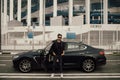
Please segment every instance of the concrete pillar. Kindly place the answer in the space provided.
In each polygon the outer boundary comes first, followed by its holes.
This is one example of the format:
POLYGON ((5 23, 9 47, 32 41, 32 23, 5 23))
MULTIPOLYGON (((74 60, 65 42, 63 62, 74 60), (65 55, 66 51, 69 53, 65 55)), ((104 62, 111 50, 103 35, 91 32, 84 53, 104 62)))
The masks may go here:
POLYGON ((103 19, 104 23, 104 24, 108 24, 108 0, 103 0, 103 13, 104 11, 103 15, 104 13, 103 17, 104 21, 103 19))
POLYGON ((115 41, 115 31, 113 31, 113 44, 115 41))
POLYGON ((90 24, 90 0, 85 0, 86 10, 86 24, 90 24))
POLYGON ((119 40, 119 30, 116 30, 116 42, 120 41, 119 40))
POLYGON ((45 27, 45 13, 46 15, 45 11, 46 5, 46 0, 43 0, 43 5, 44 3, 43 8, 43 23, 45 27))
POLYGON ((8 27, 7 26, 7 0, 4 0, 4 28, 8 27))
MULTIPOLYGON (((17 20, 20 21, 21 21, 21 0, 18 0, 18 7, 17 11, 18 9, 17 16, 17 20)), ((29 1, 30 0, 28 0, 28 1, 29 1)), ((30 14, 30 16, 31 16, 31 15, 30 14)))
POLYGON ((31 0, 27 0, 27 26, 31 26, 31 0))
POLYGON ((46 0, 43 0, 43 47, 47 46, 46 45, 45 32, 46 31, 45 28, 45 10, 46 0))
POLYGON ((100 20, 100 16, 98 16, 98 20, 100 20))
POLYGON ((103 46, 103 31, 101 31, 101 46, 103 46))
POLYGON ((2 0, 1 1, 1 5, 0 3, 1 7, 1 15, 2 13, 2 3, 3 5, 2 0))
POLYGON ((0 19, 0 26, 1 24, 0 29, 0 55, 1 53, 1 47, 2 41, 1 37, 2 39, 1 32, 2 20, 2 16, 1 18, 2 14, 2 0, 0 2, 0 11, 1 9, 0 14, 1 14, 0 19))
POLYGON ((90 45, 90 30, 88 33, 88 45, 90 45))
POLYGON ((4 42, 5 40, 5 45, 7 45, 7 22, 8 24, 7 15, 7 1, 9 0, 4 0, 4 16, 3 21, 4 19, 4 24, 1 32, 2 32, 3 35, 4 33, 4 40, 5 38, 4 42))
POLYGON ((52 0, 54 1, 53 4, 53 17, 56 17, 57 15, 57 0, 52 0))
POLYGON ((43 23, 43 0, 39 0, 39 10, 40 8, 39 13, 39 26, 42 27, 43 23))
POLYGON ((69 0, 69 26, 73 25, 72 24, 73 11, 73 0, 69 0))
POLYGON ((13 20, 13 11, 14 13, 13 8, 13 0, 10 0, 10 14, 9 12, 10 16, 10 21, 13 20))
POLYGON ((2 7, 3 9, 3 4, 2 0, 1 1, 1 11, 0 15, 1 13, 0 19, 1 17, 1 27, 2 25, 2 18, 3 12, 2 7))
POLYGON ((40 3, 39 10, 40 8, 39 13, 39 26, 43 28, 43 33, 42 31, 43 37, 43 42, 42 40, 43 46, 44 47, 46 43, 45 38, 45 0, 39 0, 39 5, 40 3))
POLYGON ((82 32, 80 35, 80 40, 83 41, 82 38, 82 32))
POLYGON ((94 16, 92 16, 92 20, 94 20, 94 16))
POLYGON ((10 35, 11 34, 7 33, 7 44, 11 44, 9 43, 10 41, 10 35))

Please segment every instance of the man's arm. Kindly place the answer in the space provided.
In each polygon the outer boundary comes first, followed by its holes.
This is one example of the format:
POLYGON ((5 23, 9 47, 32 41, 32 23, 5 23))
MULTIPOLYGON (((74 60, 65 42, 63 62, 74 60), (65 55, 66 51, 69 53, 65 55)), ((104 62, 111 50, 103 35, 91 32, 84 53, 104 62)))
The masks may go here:
POLYGON ((63 41, 63 53, 61 55, 63 56, 65 53, 65 43, 63 41))
POLYGON ((55 51, 54 53, 55 41, 53 41, 53 43, 51 47, 52 49, 52 55, 55 56, 56 56, 55 51))

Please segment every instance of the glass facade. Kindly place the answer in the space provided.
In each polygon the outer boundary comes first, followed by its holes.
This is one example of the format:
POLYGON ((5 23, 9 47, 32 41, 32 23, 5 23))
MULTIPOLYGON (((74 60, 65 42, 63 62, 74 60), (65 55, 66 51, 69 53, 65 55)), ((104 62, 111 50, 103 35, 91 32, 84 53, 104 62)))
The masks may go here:
MULTIPOLYGON (((103 0, 90 0, 90 24, 99 24, 103 23, 103 0)), ((120 24, 120 0, 108 0, 108 24, 120 24)), ((68 1, 70 0, 57 0, 57 16, 63 16, 65 23, 65 25, 68 25, 68 20, 69 8, 68 3, 69 5, 68 1)), ((85 16, 86 9, 85 4, 85 0, 73 0, 73 16, 78 16, 83 15, 83 20, 85 25, 86 23, 86 14, 85 16)), ((45 25, 49 26, 50 24, 50 18, 53 17, 53 0, 46 0, 45 9, 45 25)), ((37 16, 32 16, 32 20, 31 23, 34 22, 37 24, 35 25, 39 25, 39 20, 38 18, 39 14, 37 12, 38 10, 39 12, 39 0, 32 0, 32 5, 31 10, 32 12, 30 13, 34 14, 36 12, 36 14, 34 15, 38 15, 37 16)), ((21 15, 23 24, 26 25, 26 20, 25 16, 27 16, 27 0, 22 0, 22 11, 21 15)), ((14 0, 14 14, 18 15, 17 14, 17 0, 14 0)), ((17 16, 14 16, 15 19, 17 19, 17 16)), ((8 6, 9 8, 9 0, 8 1, 8 6)), ((9 13, 9 9, 8 8, 8 13, 9 13)))
MULTIPOLYGON (((30 45, 35 42, 36 46, 44 45, 43 44, 44 42, 48 42, 54 39, 57 33, 63 33, 64 37, 64 39, 74 39, 74 41, 83 41, 84 43, 92 45, 98 47, 103 46, 107 47, 112 46, 116 46, 118 45, 116 44, 120 42, 120 26, 119 28, 120 20, 120 0, 36 0, 31 0, 30 4, 30 0, 12 0, 8 0, 1 5, 2 11, 2 18, 0 19, 3 19, 1 23, 2 23, 2 45, 9 45, 18 46, 24 44, 26 44, 26 46, 35 46, 34 45, 30 45), (29 33, 29 30, 33 31, 35 33, 29 33), (13 18, 9 19, 11 17, 10 12, 12 16, 13 14, 13 18), (35 28, 33 28, 33 23, 35 24, 35 28), (34 36, 35 41, 33 41, 32 42, 33 37, 34 36), (55 7, 54 2, 57 3, 55 7), (105 15, 107 15, 107 18, 105 18, 105 15), (43 27, 45 26, 51 26, 49 27, 43 27), (52 25, 51 24, 51 23, 56 23, 52 25), (10 1, 15 1, 10 3, 10 1), (18 5, 21 6, 22 7, 18 7, 18 5), (73 33, 71 34, 66 34, 68 33, 73 33), (18 18, 19 19, 21 20, 19 22, 18 18), (19 3, 19 1, 20 1, 21 5, 19 3), (41 4, 45 2, 45 4, 41 4), (105 24, 105 20, 107 21, 105 24), (104 6, 109 5, 106 7, 104 6), (73 23, 72 24, 72 25, 69 24, 73 23), (28 38, 32 38, 32 39, 30 39, 28 38), (89 1, 90 1, 90 5, 89 2, 89 1), (109 1, 107 2, 104 1, 109 1), (30 25, 27 24, 29 23, 30 25), (105 27, 110 27, 108 28, 105 27)), ((3 2, 5 0, 2 0, 2 4, 3 2)))
POLYGON ((109 8, 108 15, 108 20, 109 24, 120 24, 120 0, 109 0, 108 5, 108 10, 109 8))

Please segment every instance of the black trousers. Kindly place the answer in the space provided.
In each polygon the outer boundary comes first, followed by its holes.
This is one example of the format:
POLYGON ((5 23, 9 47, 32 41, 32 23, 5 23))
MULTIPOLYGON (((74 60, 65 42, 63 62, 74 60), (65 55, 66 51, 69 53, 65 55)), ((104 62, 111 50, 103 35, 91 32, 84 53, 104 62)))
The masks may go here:
POLYGON ((59 69, 61 74, 62 72, 62 56, 60 55, 56 55, 55 57, 54 55, 53 62, 53 74, 58 66, 59 69))

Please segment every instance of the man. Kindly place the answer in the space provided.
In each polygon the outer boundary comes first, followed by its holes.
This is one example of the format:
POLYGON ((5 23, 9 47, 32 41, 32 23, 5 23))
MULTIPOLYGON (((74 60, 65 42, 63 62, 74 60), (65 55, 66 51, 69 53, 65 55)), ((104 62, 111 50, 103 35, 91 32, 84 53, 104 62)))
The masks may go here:
MULTIPOLYGON (((64 54, 65 46, 63 41, 62 40, 62 34, 58 34, 57 36, 57 40, 53 41, 53 43, 51 47, 53 58, 53 72, 55 72, 55 69, 58 62, 60 70, 61 76, 62 77, 63 77, 62 70, 62 57, 64 54)), ((55 75, 52 73, 51 77, 53 77, 55 75)))

